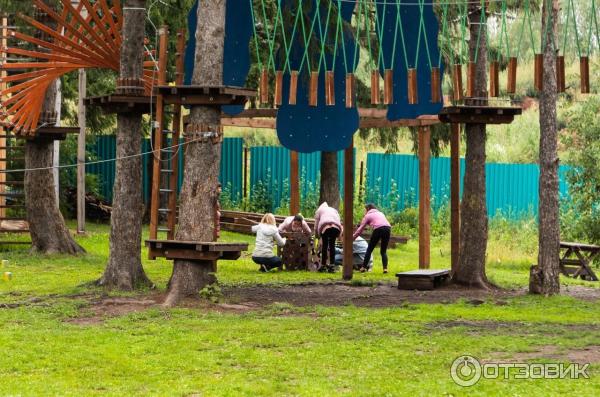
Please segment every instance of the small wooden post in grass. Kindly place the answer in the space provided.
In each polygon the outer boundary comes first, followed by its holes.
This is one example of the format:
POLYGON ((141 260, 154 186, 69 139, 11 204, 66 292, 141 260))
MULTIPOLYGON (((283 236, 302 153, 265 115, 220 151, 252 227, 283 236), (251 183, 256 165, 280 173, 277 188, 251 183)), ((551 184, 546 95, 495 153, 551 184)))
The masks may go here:
POLYGON ((297 215, 300 211, 300 201, 299 178, 299 159, 298 152, 294 151, 290 151, 290 215, 297 215))
POLYGON ((353 276, 353 249, 352 251, 353 241, 352 237, 353 233, 353 207, 354 185, 354 172, 353 140, 344 152, 344 217, 343 258, 343 280, 351 280, 353 276))
POLYGON ((423 126, 419 128, 419 145, 418 149, 419 153, 419 269, 428 269, 430 265, 430 204, 431 200, 430 195, 430 142, 431 132, 429 126, 423 126))
POLYGON ((451 126, 451 139, 450 143, 451 147, 451 183, 450 187, 451 203, 451 263, 452 275, 459 263, 460 247, 460 134, 461 128, 460 124, 452 123, 451 126))

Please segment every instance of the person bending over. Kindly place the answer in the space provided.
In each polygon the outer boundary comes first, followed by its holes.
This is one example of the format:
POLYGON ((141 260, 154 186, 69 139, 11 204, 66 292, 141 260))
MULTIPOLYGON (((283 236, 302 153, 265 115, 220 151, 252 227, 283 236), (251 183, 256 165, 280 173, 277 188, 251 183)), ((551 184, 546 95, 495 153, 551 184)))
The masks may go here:
POLYGON ((339 213, 335 208, 330 207, 325 201, 317 210, 315 214, 315 236, 322 239, 321 258, 321 265, 330 272, 335 272, 335 241, 341 234, 343 230, 339 213), (328 258, 330 262, 328 263, 328 258))
MULTIPOLYGON (((352 245, 353 257, 353 269, 358 270, 363 266, 363 262, 368 248, 368 244, 366 240, 359 236, 354 241, 352 245)), ((343 247, 336 247, 336 252, 335 261, 336 265, 341 266, 343 265, 343 247)), ((373 260, 371 256, 367 269, 369 272, 372 271, 373 264, 373 260)))
POLYGON ((360 225, 353 235, 353 239, 356 239, 362 232, 366 226, 370 226, 373 230, 364 259, 363 264, 360 270, 362 272, 366 271, 373 251, 380 239, 381 241, 381 245, 380 249, 383 267, 383 273, 388 273, 388 262, 387 249, 391 235, 391 226, 384 214, 380 211, 372 204, 367 204, 365 207, 366 213, 362 220, 360 225))
POLYGON ((260 272, 266 272, 274 268, 281 267, 282 263, 281 259, 273 253, 275 241, 280 246, 284 246, 286 241, 280 235, 276 225, 276 221, 274 215, 270 213, 266 213, 259 224, 252 226, 252 232, 256 234, 255 248, 252 257, 253 261, 260 266, 260 272))
POLYGON ((298 214, 293 216, 286 217, 280 225, 278 229, 280 233, 288 233, 292 232, 296 233, 301 232, 308 236, 311 234, 311 229, 307 223, 304 219, 302 215, 298 214))

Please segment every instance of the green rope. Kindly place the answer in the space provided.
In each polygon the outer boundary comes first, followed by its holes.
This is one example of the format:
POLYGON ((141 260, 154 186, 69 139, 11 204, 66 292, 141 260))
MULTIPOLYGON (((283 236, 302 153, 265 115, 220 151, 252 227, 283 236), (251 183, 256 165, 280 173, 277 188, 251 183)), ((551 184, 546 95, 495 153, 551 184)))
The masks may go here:
MULTIPOLYGON (((582 54, 581 49, 578 30, 577 21, 575 14, 575 8, 573 2, 573 0, 570 0, 572 5, 571 9, 573 14, 573 21, 575 34, 576 40, 576 44, 579 57, 581 58, 582 54)), ((550 18, 552 18, 552 12, 549 12, 550 18)))
MULTIPOLYGON (((545 29, 541 42, 541 46, 540 53, 544 53, 547 43, 547 38, 551 33, 552 39, 553 49, 557 48, 554 36, 551 32, 550 26, 553 25, 554 18, 553 17, 552 4, 546 4, 546 8, 547 12, 547 17, 545 29)), ((578 29, 575 27, 576 31, 578 29)), ((579 43, 577 45, 579 48, 579 43)))
POLYGON ((535 43, 532 25, 531 18, 531 10, 529 6, 530 6, 530 0, 527 0, 526 7, 526 12, 528 16, 528 21, 529 29, 531 44, 531 48, 534 54, 535 54, 535 43))
MULTIPOLYGON (((329 32, 329 24, 333 1, 329 1, 328 10, 326 19, 326 23, 324 35, 323 35, 321 23, 319 15, 319 27, 322 47, 321 45, 321 58, 325 66, 325 70, 327 70, 327 64, 325 55, 326 45, 327 40, 329 32)), ((321 62, 319 62, 319 73, 320 69, 321 62)), ((335 58, 333 58, 333 63, 335 63, 335 58)))
POLYGON ((285 31, 285 27, 281 10, 281 1, 283 0, 278 0, 278 15, 281 26, 282 36, 284 47, 284 52, 286 55, 286 61, 283 66, 282 70, 285 71, 287 63, 288 45, 285 31))
POLYGON ((279 13, 277 14, 275 19, 272 39, 270 34, 270 30, 268 27, 265 3, 265 0, 261 0, 262 10, 264 21, 265 31, 267 36, 267 40, 269 47, 269 55, 267 69, 272 65, 274 74, 276 71, 274 56, 274 45, 277 34, 278 24, 278 17, 279 13))
POLYGON ((290 53, 292 48, 296 33, 299 17, 301 17, 303 8, 302 5, 302 0, 299 0, 299 6, 295 20, 290 40, 290 44, 288 48, 286 50, 286 59, 284 67, 284 70, 287 66, 288 70, 288 71, 291 75, 290 53))
POLYGON ((335 72, 336 64, 335 59, 336 59, 339 42, 340 35, 341 35, 341 39, 343 54, 345 73, 348 74, 348 66, 343 28, 342 9, 341 0, 337 0, 337 5, 338 9, 337 18, 336 32, 334 48, 333 62, 332 71, 335 72))
MULTIPOLYGON (((424 0, 419 0, 420 2, 420 27, 422 27, 427 55, 430 69, 431 70, 433 66, 432 63, 430 51, 428 41, 427 30, 425 26, 424 15, 424 0)), ((419 48, 417 48, 417 59, 415 63, 415 69, 416 67, 417 69, 419 48)))
MULTIPOLYGON (((310 41, 313 35, 316 18, 314 18, 311 24, 311 28, 307 39, 306 34, 306 29, 304 21, 304 18, 301 19, 303 30, 303 35, 305 43, 304 48, 304 53, 299 71, 301 71, 305 61, 309 57, 308 53, 310 41)), ((307 60, 307 69, 309 74, 311 73, 311 69, 310 60, 307 60)), ((317 13, 320 6, 320 0, 317 0, 317 13)))
MULTIPOLYGON (((508 35, 507 30, 507 22, 506 17, 507 7, 506 0, 503 0, 502 7, 501 29, 500 36, 499 45, 499 49, 503 48, 502 47, 502 42, 504 38, 506 46, 506 54, 507 58, 510 58, 510 48, 508 35)), ((501 60, 500 51, 498 51, 497 57, 497 61, 500 62, 501 60)))
MULTIPOLYGON (((486 20, 485 0, 481 0, 481 5, 482 5, 480 18, 478 35, 477 40, 477 44, 475 52, 474 62, 477 63, 478 59, 481 37, 482 30, 484 23, 487 23, 486 20)), ((486 30, 486 38, 487 36, 487 28, 486 30)))
POLYGON ((353 63, 353 70, 356 70, 357 66, 358 55, 359 51, 360 31, 361 18, 362 14, 362 9, 359 3, 358 11, 356 27, 357 25, 357 35, 355 43, 355 47, 353 63))
MULTIPOLYGON (((448 25, 447 18, 448 8, 448 4, 446 1, 443 5, 442 12, 442 28, 441 37, 445 38, 447 35, 448 25)), ((438 68, 441 68, 442 62, 442 51, 439 51, 438 68)), ((451 48, 449 52, 450 54, 451 62, 453 65, 454 61, 454 56, 453 51, 451 48)))
POLYGON ((522 22, 520 31, 518 34, 518 41, 516 53, 516 57, 519 58, 521 50, 524 35, 526 18, 526 14, 529 1, 528 0, 525 4, 525 10, 523 14, 522 22))
POLYGON ((260 55, 258 41, 258 37, 256 29, 256 22, 254 12, 253 0, 249 0, 250 11, 252 20, 253 32, 254 37, 256 54, 257 60, 259 67, 259 69, 262 69, 262 61, 260 55))
POLYGON ((467 18, 468 11, 467 2, 469 0, 464 0, 464 5, 463 3, 459 4, 459 12, 461 16, 461 58, 465 58, 469 59, 468 51, 466 48, 466 32, 468 23, 467 18))
POLYGON ((595 4, 595 0, 593 0, 593 5, 592 3, 593 9, 593 16, 594 22, 596 29, 596 42, 598 45, 600 51, 600 37, 599 33, 600 33, 598 21, 596 8, 595 4))
POLYGON ((362 0, 362 2, 364 9, 365 16, 364 23, 365 31, 367 35, 368 48, 371 67, 374 68, 375 63, 374 62, 373 57, 371 40, 370 27, 370 21, 368 17, 369 13, 369 10, 367 6, 367 0, 362 0))
POLYGON ((383 6, 383 18, 379 18, 379 10, 375 4, 375 14, 376 32, 378 36, 379 43, 378 50, 379 48, 378 55, 378 59, 377 66, 379 70, 381 64, 383 67, 383 69, 386 69, 385 65, 385 61, 383 53, 383 34, 385 27, 386 12, 387 6, 387 2, 385 2, 383 6), (379 23, 381 19, 381 24, 379 23))
POLYGON ((588 40, 587 50, 587 54, 588 58, 591 54, 592 40, 593 21, 594 22, 596 12, 595 5, 595 0, 592 0, 590 13, 591 13, 590 19, 590 23, 588 32, 588 36, 587 40, 588 40))
MULTIPOLYGON (((395 40, 397 40, 397 33, 399 28, 400 34, 403 51, 403 58, 405 62, 405 66, 407 70, 409 69, 408 58, 404 35, 403 29, 403 25, 401 15, 401 6, 400 0, 396 0, 397 10, 396 23, 395 40)), ((395 56, 395 52, 396 46, 394 45, 392 57, 392 69, 394 68, 395 56)))

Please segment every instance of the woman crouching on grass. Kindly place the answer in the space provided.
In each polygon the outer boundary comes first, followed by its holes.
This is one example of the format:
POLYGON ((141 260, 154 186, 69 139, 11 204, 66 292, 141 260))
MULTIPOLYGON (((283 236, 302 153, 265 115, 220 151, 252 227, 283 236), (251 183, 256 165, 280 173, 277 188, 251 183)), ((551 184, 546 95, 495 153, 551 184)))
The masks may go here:
POLYGON ((383 273, 388 273, 388 262, 387 249, 391 235, 391 226, 384 214, 380 211, 372 204, 367 204, 365 207, 366 213, 362 220, 360 225, 353 235, 353 240, 357 238, 362 232, 366 226, 370 226, 373 230, 364 259, 363 264, 360 270, 362 272, 366 271, 373 251, 380 239, 381 241, 381 248, 380 246, 383 268, 383 273))
POLYGON ((273 252, 275 241, 280 246, 284 246, 286 240, 280 235, 276 225, 276 221, 274 215, 270 213, 266 213, 259 224, 252 226, 252 232, 256 234, 255 248, 252 257, 253 261, 259 265, 260 267, 259 271, 266 272, 274 268, 282 267, 282 259, 275 255, 273 252))

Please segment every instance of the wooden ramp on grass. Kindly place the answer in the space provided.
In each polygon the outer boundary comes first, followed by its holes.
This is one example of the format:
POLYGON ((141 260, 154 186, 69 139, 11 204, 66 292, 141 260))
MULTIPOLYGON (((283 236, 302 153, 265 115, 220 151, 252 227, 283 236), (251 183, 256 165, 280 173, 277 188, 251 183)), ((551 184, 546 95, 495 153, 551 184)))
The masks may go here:
POLYGON ((450 279, 450 270, 444 270, 436 269, 432 270, 428 269, 417 270, 397 273, 396 276, 398 279, 398 289, 409 290, 432 290, 445 284, 450 279))

